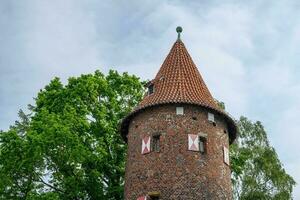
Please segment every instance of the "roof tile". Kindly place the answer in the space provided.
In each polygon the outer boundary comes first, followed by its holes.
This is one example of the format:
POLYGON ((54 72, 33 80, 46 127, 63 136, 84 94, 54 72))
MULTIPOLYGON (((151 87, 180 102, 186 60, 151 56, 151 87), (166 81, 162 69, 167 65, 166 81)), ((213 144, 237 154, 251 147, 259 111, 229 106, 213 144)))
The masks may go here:
POLYGON ((216 103, 214 99, 210 93, 198 70, 191 57, 187 51, 184 44, 181 40, 177 40, 174 44, 156 76, 151 82, 153 83, 155 90, 154 94, 148 95, 146 94, 143 99, 135 110, 137 110, 150 105, 163 103, 166 102, 184 102, 200 104, 204 106, 219 110, 219 108, 216 103))
POLYGON ((143 99, 137 107, 122 121, 121 128, 121 132, 125 141, 128 130, 128 126, 131 118, 137 113, 148 107, 170 103, 185 103, 198 105, 215 111, 223 115, 229 126, 229 130, 230 142, 233 142, 236 136, 236 126, 232 118, 219 107, 208 89, 202 77, 183 43, 179 38, 174 44, 156 76, 150 83, 154 85, 154 93, 149 95, 146 93, 143 99))

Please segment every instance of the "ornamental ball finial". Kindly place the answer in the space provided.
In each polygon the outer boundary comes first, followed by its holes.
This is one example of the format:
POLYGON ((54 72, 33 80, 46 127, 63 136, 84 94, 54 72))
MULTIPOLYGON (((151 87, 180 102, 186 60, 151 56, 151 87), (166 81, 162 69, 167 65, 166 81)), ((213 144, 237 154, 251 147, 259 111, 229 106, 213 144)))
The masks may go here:
POLYGON ((181 33, 183 30, 181 26, 178 26, 176 29, 177 34, 178 33, 181 33))
POLYGON ((176 29, 177 34, 178 32, 178 39, 180 39, 180 34, 183 30, 181 26, 178 26, 176 29))

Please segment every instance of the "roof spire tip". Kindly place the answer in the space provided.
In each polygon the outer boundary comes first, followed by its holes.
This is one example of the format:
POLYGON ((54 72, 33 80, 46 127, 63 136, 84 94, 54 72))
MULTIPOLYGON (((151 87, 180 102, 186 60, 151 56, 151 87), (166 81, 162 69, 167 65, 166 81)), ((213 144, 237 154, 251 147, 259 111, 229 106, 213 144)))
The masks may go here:
POLYGON ((176 39, 180 40, 180 35, 183 30, 181 26, 179 26, 176 28, 176 32, 178 33, 178 38, 176 39))

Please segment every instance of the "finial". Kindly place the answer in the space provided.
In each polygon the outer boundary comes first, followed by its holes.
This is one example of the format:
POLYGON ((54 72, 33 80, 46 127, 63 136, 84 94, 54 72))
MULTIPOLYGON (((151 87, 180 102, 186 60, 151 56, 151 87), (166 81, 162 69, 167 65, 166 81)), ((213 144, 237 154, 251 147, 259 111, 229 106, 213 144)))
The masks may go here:
POLYGON ((180 39, 180 35, 183 30, 181 26, 179 26, 176 28, 176 32, 178 33, 178 38, 176 39, 180 39))

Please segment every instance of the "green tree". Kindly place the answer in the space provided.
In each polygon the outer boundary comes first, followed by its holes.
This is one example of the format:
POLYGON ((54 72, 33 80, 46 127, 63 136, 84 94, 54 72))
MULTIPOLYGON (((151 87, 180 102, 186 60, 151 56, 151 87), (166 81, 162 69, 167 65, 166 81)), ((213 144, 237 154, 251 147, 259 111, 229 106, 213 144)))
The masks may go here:
POLYGON ((237 142, 231 146, 230 152, 231 154, 231 161, 233 185, 234 199, 245 200, 251 200, 255 199, 262 200, 287 200, 292 199, 292 192, 295 182, 291 176, 286 173, 274 149, 270 144, 263 126, 259 121, 254 123, 250 122, 246 117, 241 117, 238 123, 239 131, 239 138, 237 142))
MULTIPOLYGON (((118 129, 120 121, 141 99, 144 92, 142 84, 138 78, 127 74, 119 74, 115 71, 110 71, 106 76, 97 71, 93 74, 83 75, 77 78, 70 78, 65 86, 58 78, 53 79, 44 89, 39 92, 35 100, 35 105, 29 107, 30 114, 26 114, 22 111, 19 112, 20 119, 7 131, 0 131, 0 199, 40 200, 77 199, 91 199, 118 200, 123 199, 123 188, 126 145, 121 138, 118 129)), ((268 199, 282 200, 291 199, 291 194, 295 182, 284 170, 275 151, 269 144, 266 133, 260 122, 253 123, 242 116, 238 124, 240 132, 238 143, 231 145, 231 161, 233 186, 235 199, 250 200, 257 199, 261 200, 268 199)), ((225 110, 225 103, 218 102, 221 107, 225 110)))
POLYGON ((112 71, 106 76, 97 71, 93 74, 83 75, 77 78, 70 78, 65 86, 56 78, 42 90, 38 94, 35 100, 35 105, 30 106, 31 115, 25 115, 23 111, 19 112, 20 120, 6 132, 1 131, 0 138, 0 199, 104 199, 118 200, 123 199, 124 165, 126 146, 118 132, 118 125, 120 121, 141 99, 143 92, 143 86, 137 77, 131 76, 126 73, 120 75, 116 71, 112 71))

